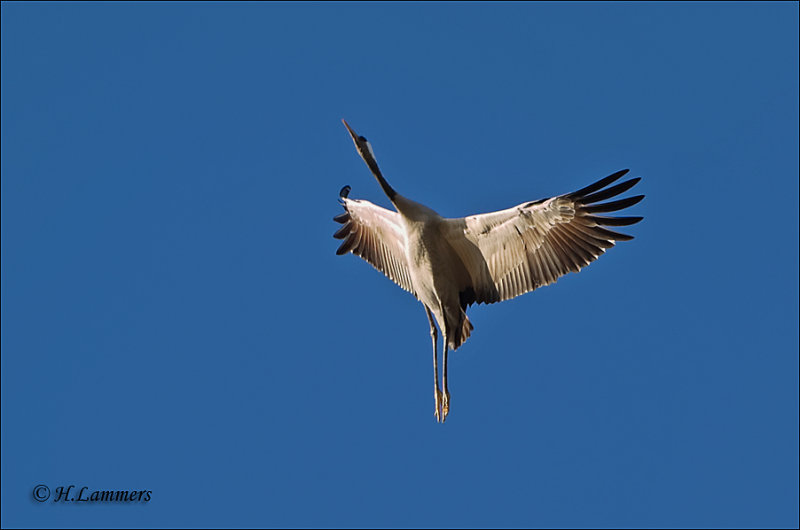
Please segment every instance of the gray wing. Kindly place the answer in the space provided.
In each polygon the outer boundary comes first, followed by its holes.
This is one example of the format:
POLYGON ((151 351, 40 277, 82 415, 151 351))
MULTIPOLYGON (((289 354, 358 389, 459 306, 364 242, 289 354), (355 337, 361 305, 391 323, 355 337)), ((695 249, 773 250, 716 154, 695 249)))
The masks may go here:
POLYGON ((462 293, 462 303, 491 303, 510 299, 555 281, 568 272, 577 272, 597 258, 618 241, 631 240, 632 236, 615 232, 604 227, 629 225, 639 222, 643 217, 609 217, 596 214, 617 211, 638 203, 644 195, 603 203, 598 203, 627 191, 641 179, 635 178, 610 187, 606 187, 628 172, 624 169, 576 192, 547 199, 525 203, 506 210, 448 220, 447 238, 449 242, 466 266, 473 284, 462 293))
POLYGON ((340 198, 346 212, 334 217, 334 221, 344 224, 334 235, 336 239, 345 239, 336 253, 340 255, 350 252, 362 258, 406 291, 414 293, 406 259, 406 236, 399 213, 385 209, 367 201, 350 199, 345 194, 340 198))

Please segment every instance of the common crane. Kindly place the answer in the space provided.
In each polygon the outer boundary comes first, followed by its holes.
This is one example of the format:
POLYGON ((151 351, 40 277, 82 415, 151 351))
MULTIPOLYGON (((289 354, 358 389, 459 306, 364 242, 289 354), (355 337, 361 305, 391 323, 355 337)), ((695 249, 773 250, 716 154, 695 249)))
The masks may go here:
POLYGON ((351 252, 362 258, 420 301, 427 312, 433 346, 435 419, 444 423, 450 408, 447 374, 448 349, 456 350, 467 340, 473 327, 465 312, 472 303, 493 303, 507 300, 554 282, 568 272, 576 272, 596 259, 616 242, 629 240, 634 237, 609 230, 605 226, 627 226, 641 221, 643 217, 613 217, 596 215, 623 209, 642 201, 644 194, 600 204, 630 189, 639 181, 638 177, 607 187, 627 173, 628 169, 619 171, 575 192, 520 204, 506 210, 457 218, 443 218, 434 211, 397 193, 382 175, 369 142, 342 120, 362 158, 397 211, 390 211, 367 201, 348 198, 350 186, 341 189, 340 199, 345 211, 333 219, 343 225, 333 236, 344 240, 336 253, 340 255, 351 252), (442 386, 439 385, 436 323, 443 334, 442 386))

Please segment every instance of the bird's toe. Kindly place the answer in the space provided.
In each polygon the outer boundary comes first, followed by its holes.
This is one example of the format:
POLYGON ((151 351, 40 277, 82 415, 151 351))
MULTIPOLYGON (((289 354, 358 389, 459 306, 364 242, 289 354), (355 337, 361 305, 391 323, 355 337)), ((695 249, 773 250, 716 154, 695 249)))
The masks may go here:
POLYGON ((444 423, 449 411, 450 400, 450 396, 449 392, 444 392, 442 395, 442 399, 441 410, 442 408, 441 422, 444 423))

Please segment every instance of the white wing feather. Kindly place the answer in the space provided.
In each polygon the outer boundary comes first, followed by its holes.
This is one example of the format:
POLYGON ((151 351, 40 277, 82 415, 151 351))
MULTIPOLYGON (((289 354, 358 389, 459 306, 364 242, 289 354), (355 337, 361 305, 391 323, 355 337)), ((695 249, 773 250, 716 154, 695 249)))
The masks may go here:
POLYGON ((606 229, 603 225, 626 225, 638 222, 641 217, 604 217, 593 215, 599 212, 615 211, 639 202, 643 195, 603 204, 592 204, 624 192, 638 182, 638 178, 598 191, 627 172, 623 170, 577 192, 543 200, 526 203, 501 211, 448 220, 447 239, 471 274, 474 297, 467 302, 491 303, 509 299, 554 282, 568 272, 577 272, 596 259, 619 240, 629 240, 633 237, 606 229))
POLYGON ((346 212, 334 218, 344 226, 333 236, 344 240, 336 254, 352 253, 362 258, 406 291, 414 293, 406 260, 406 237, 399 214, 376 205, 368 201, 342 198, 342 202, 346 212))

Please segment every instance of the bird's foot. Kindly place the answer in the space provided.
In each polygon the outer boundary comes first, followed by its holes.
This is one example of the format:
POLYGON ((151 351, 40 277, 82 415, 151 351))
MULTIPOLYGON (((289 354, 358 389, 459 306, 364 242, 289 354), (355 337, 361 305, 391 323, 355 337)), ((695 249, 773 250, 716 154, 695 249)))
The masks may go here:
POLYGON ((441 409, 443 398, 443 394, 437 387, 434 393, 435 405, 435 409, 434 414, 437 422, 442 422, 443 418, 441 415, 441 409))
POLYGON ((446 390, 442 395, 442 403, 441 408, 442 410, 441 423, 444 423, 449 412, 450 393, 446 390))

